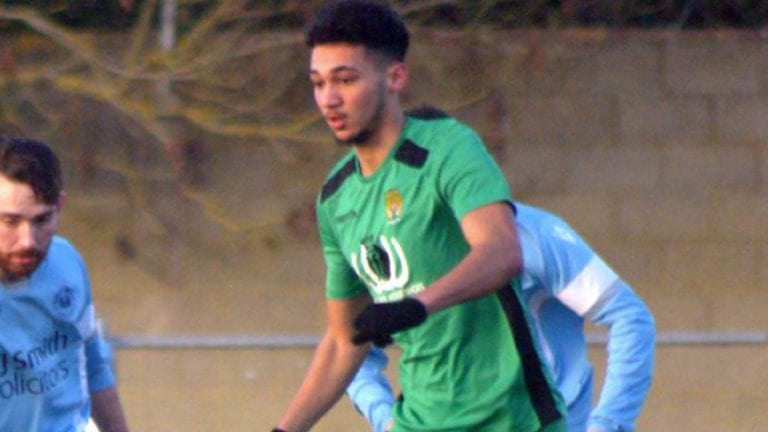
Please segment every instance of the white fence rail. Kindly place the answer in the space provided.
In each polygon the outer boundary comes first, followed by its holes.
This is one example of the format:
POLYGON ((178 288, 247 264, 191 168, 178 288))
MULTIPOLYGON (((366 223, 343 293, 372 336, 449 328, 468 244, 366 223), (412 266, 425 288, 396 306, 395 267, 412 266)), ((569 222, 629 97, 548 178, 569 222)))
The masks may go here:
MULTIPOLYGON (((314 348, 319 342, 321 336, 314 334, 296 334, 292 335, 284 334, 260 335, 221 335, 174 335, 160 336, 122 335, 107 336, 115 349, 128 350, 170 350, 233 349, 297 349, 314 348)), ((681 331, 677 332, 658 332, 656 336, 657 346, 676 346, 699 345, 723 346, 744 345, 763 345, 768 344, 768 332, 739 331, 735 332, 702 332, 681 331)), ((607 341, 607 335, 600 333, 587 333, 587 342, 591 345, 604 345, 607 341)))

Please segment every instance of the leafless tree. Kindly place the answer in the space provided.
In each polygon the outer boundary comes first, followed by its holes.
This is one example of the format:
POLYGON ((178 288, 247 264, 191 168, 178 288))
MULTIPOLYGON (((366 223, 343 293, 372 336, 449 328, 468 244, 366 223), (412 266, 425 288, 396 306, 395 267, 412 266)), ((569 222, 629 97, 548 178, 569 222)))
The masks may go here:
MULTIPOLYGON (((244 247, 278 248, 283 234, 312 239, 314 193, 320 180, 301 175, 310 163, 317 163, 318 149, 336 151, 311 102, 306 76, 306 51, 302 44, 301 25, 317 1, 258 2, 250 0, 147 0, 140 2, 122 0, 123 8, 141 7, 134 25, 128 29, 87 31, 61 25, 36 8, 0 6, 0 20, 24 24, 26 29, 0 41, 0 133, 19 133, 48 140, 63 149, 64 161, 74 167, 73 179, 93 198, 103 189, 123 191, 124 201, 109 228, 117 253, 128 258, 139 258, 173 283, 182 285, 183 249, 213 248, 222 236, 237 239, 226 244, 223 254, 236 253, 244 247), (260 174, 273 173, 264 181, 275 182, 269 192, 285 195, 282 205, 257 200, 245 215, 228 203, 229 184, 243 184, 224 180, 216 172, 225 146, 244 145, 256 152, 267 153, 250 172, 256 185, 260 174)), ((397 2, 396 7, 417 26, 435 7, 450 6, 458 1, 397 2)), ((468 96, 460 91, 449 92, 461 99, 444 98, 444 108, 471 104, 488 97, 482 91, 468 96)), ((430 60, 423 49, 414 56, 427 73, 439 76, 444 67, 430 60)), ((95 228, 106 229, 101 218, 83 210, 81 217, 90 219, 95 228)))

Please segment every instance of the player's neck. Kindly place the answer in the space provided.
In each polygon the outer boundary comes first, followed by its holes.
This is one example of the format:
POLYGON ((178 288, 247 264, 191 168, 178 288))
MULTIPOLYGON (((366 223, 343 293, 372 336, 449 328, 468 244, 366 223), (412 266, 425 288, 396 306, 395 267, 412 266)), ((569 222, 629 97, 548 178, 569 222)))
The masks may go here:
POLYGON ((5 288, 10 289, 14 289, 19 287, 23 281, 28 280, 28 277, 26 276, 11 275, 4 272, 0 271, 0 282, 5 288))
POLYGON ((361 174, 365 177, 372 175, 384 162, 393 148, 397 143, 405 123, 405 115, 401 110, 393 115, 386 117, 382 122, 380 126, 367 143, 363 145, 355 146, 355 150, 358 160, 360 166, 361 174))

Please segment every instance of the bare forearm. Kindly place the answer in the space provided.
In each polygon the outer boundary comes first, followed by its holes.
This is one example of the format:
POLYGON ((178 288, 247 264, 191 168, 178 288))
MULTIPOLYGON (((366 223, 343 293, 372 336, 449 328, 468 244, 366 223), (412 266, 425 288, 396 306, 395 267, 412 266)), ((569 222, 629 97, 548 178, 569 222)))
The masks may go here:
POLYGON ((91 393, 92 415, 93 419, 101 432, 128 432, 129 430, 116 387, 113 386, 104 390, 91 393))
POLYGON ((453 305, 497 291, 505 286, 519 273, 522 266, 519 251, 506 245, 486 245, 473 249, 454 269, 436 281, 416 296, 425 306, 430 313, 434 312, 453 305))
POLYGON ((314 357, 304 380, 296 395, 278 424, 282 429, 292 432, 300 432, 309 430, 343 395, 346 387, 365 356, 367 349, 347 343, 336 341, 327 333, 318 347, 314 357))

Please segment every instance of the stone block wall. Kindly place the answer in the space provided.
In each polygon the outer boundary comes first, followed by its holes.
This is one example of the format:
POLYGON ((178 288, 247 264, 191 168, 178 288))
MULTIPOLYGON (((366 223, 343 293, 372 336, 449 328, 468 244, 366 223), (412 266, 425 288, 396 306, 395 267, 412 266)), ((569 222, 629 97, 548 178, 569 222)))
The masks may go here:
MULTIPOLYGON (((490 68, 488 81, 501 82, 507 74, 511 85, 498 89, 505 117, 497 125, 504 130, 490 146, 504 150, 496 153, 517 198, 552 210, 567 218, 646 299, 657 313, 659 329, 719 330, 768 328, 768 319, 753 307, 768 306, 768 281, 766 271, 768 256, 768 178, 766 172, 768 149, 768 76, 764 73, 768 58, 764 34, 737 32, 620 32, 582 30, 556 33, 512 33, 493 36, 502 44, 506 42, 504 65, 490 68)), ((494 124, 481 123, 481 131, 493 130, 494 124)), ((480 109, 470 108, 466 112, 477 115, 480 109)))
MULTIPOLYGON (((484 82, 509 82, 499 89, 503 120, 479 122, 507 175, 516 198, 551 210, 565 217, 632 286, 643 297, 655 315, 658 331, 768 331, 768 224, 768 51, 764 34, 737 32, 612 32, 599 30, 552 33, 513 33, 494 36, 503 47, 497 63, 490 63, 484 82)), ((704 347, 660 346, 657 351, 655 384, 638 424, 638 431, 681 431, 761 430, 768 419, 761 409, 768 401, 754 386, 768 381, 768 373, 759 364, 768 352, 767 346, 704 347)), ((606 357, 602 347, 593 347, 590 352, 596 364, 599 390, 606 357)), ((488 119, 487 108, 467 108, 468 119, 488 119)))

